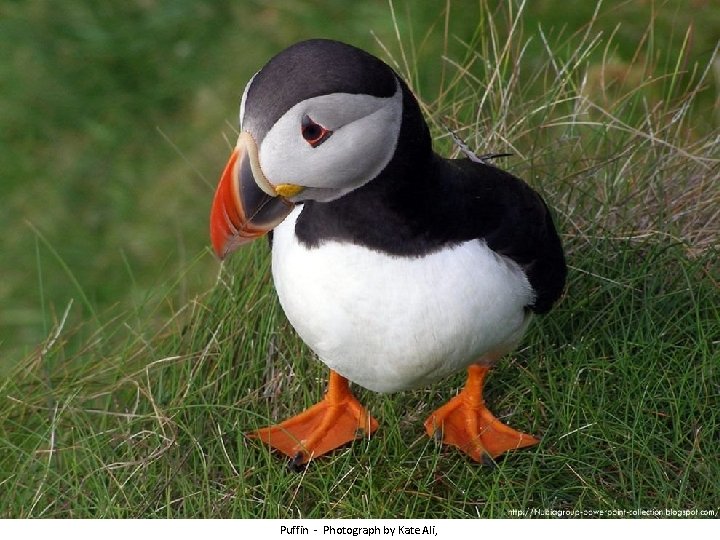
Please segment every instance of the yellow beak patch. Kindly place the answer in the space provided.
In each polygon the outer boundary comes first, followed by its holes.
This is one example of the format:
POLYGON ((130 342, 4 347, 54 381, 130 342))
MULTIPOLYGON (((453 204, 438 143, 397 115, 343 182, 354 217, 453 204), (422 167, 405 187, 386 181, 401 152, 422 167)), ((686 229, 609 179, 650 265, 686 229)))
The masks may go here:
POLYGON ((305 188, 301 186, 293 184, 280 184, 274 187, 277 194, 283 197, 288 198, 292 197, 302 192, 305 188))

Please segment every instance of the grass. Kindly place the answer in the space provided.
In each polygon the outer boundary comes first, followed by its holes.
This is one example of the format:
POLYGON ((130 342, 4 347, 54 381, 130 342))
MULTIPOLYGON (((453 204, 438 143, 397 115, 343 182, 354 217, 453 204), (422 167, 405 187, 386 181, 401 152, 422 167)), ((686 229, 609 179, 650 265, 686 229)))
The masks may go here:
MULTIPOLYGON (((98 149, 74 163, 60 159, 57 171, 69 191, 48 191, 46 213, 31 214, 31 239, 20 252, 17 239, 8 242, 4 257, 19 256, 5 275, 3 307, 3 346, 12 354, 0 383, 0 475, 1 517, 509 517, 512 510, 720 509, 718 442, 720 438, 720 318, 718 296, 718 168, 716 42, 711 10, 692 20, 693 33, 672 34, 664 24, 683 15, 672 1, 638 14, 634 3, 607 2, 561 24, 531 3, 472 4, 452 3, 449 16, 399 4, 359 8, 366 22, 363 47, 383 55, 411 82, 421 98, 440 152, 457 155, 446 130, 452 129, 477 151, 512 151, 516 155, 501 163, 543 192, 555 212, 572 267, 566 296, 551 314, 536 321, 520 349, 498 366, 489 380, 486 397, 494 412, 517 428, 543 436, 540 446, 503 457, 494 470, 479 467, 451 449, 437 447, 424 434, 421 422, 462 384, 461 375, 421 390, 387 396, 357 391, 382 425, 376 436, 335 452, 299 474, 242 433, 300 411, 321 397, 327 372, 293 333, 278 306, 269 276, 266 244, 255 243, 218 268, 205 248, 205 214, 189 207, 211 196, 212 166, 223 163, 232 128, 221 124, 244 81, 218 79, 212 89, 192 82, 199 74, 228 69, 223 62, 234 39, 225 20, 249 15, 245 7, 226 13, 179 3, 174 18, 140 9, 117 34, 109 31, 116 12, 95 12, 78 1, 70 12, 77 31, 96 46, 121 45, 130 51, 106 68, 105 92, 128 100, 140 94, 129 113, 115 99, 89 104, 101 118, 83 117, 70 135, 60 128, 81 107, 70 92, 54 96, 61 111, 49 111, 42 130, 43 111, 2 109, 5 121, 27 121, 31 127, 23 137, 19 126, 1 141, 13 150, 36 148, 32 156, 57 157, 50 140, 69 152, 84 148, 85 137, 98 149), (147 42, 131 46, 138 23, 173 44, 173 25, 200 31, 190 21, 201 15, 220 43, 207 46, 205 36, 190 33, 184 74, 165 72, 147 42), (161 91, 156 95, 128 74, 112 87, 110 72, 139 63, 161 91), (125 135, 146 112, 151 102, 161 128, 125 135), (88 203, 75 224, 68 203, 86 187, 88 203), (114 182, 109 192, 88 182, 88 173, 101 170, 114 182), (56 229, 78 235, 90 225, 99 236, 63 243, 56 229), (151 140, 155 146, 172 165, 163 167, 141 151, 151 140), (76 250, 99 257, 84 267, 76 250), (186 132, 197 131, 208 140, 194 145, 186 132), (183 102, 180 90, 193 91, 194 103, 183 102), (97 133, 117 121, 120 132, 97 133), (172 191, 182 176, 196 179, 172 191)), ((321 27, 323 19, 309 8, 287 13, 273 7, 253 12, 271 22, 258 34, 243 79, 274 49, 321 27)), ((41 166, 19 157, 5 176, 11 205, 23 200, 18 179, 41 166)), ((329 1, 323 14, 336 21, 338 6, 329 1)), ((47 184, 30 185, 31 200, 42 193, 47 184)), ((27 101, 39 90, 28 81, 27 101)))

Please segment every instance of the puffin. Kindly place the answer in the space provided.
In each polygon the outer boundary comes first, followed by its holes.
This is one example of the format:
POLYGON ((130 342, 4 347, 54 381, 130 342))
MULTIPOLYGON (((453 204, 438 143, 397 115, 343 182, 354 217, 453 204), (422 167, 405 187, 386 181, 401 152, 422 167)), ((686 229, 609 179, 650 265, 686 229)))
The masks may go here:
POLYGON ((465 369, 468 378, 461 390, 427 418, 423 429, 438 442, 456 447, 478 463, 491 463, 505 452, 535 445, 540 441, 501 422, 490 412, 483 398, 484 379, 494 364, 517 347, 535 314, 546 314, 563 293, 567 270, 562 246, 548 207, 539 194, 521 180, 480 158, 445 159, 433 151, 431 135, 418 103, 405 81, 387 63, 357 47, 334 40, 313 39, 293 44, 270 59, 246 84, 240 101, 239 136, 217 186, 210 213, 211 247, 219 258, 270 232, 272 278, 282 309, 296 332, 330 371, 324 399, 296 416, 247 434, 287 456, 292 466, 302 468, 311 460, 377 431, 379 423, 352 393, 350 382, 375 392, 388 393, 424 387, 465 369))

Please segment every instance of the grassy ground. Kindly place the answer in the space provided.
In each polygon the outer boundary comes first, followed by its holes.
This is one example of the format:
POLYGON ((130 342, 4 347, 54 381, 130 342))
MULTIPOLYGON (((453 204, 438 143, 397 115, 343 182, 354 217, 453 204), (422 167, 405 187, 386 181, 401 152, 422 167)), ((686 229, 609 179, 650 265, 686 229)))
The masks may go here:
POLYGON ((49 8, 0 3, 3 92, 0 101, 3 200, 0 305, 0 475, 0 517, 505 517, 516 509, 720 509, 720 393, 718 235, 718 14, 702 1, 688 11, 678 2, 607 2, 568 12, 557 3, 453 2, 447 19, 444 3, 394 4, 395 18, 384 2, 361 3, 349 14, 345 3, 247 3, 230 9, 190 1, 108 8, 77 1, 60 14, 49 8), (423 102, 440 152, 455 154, 445 128, 451 127, 475 149, 516 153, 502 163, 544 193, 555 213, 572 265, 567 295, 550 316, 538 320, 520 349, 490 377, 486 397, 494 411, 515 427, 543 436, 540 446, 504 457, 493 470, 479 467, 452 450, 437 447, 422 433, 422 420, 455 392, 461 376, 422 390, 389 396, 357 392, 382 424, 375 438, 338 451, 299 474, 242 432, 297 412, 322 396, 326 373, 284 320, 269 280, 267 246, 257 242, 220 268, 207 251, 207 208, 234 129, 235 106, 244 82, 273 51, 310 34, 344 38, 383 56, 411 81, 423 102))

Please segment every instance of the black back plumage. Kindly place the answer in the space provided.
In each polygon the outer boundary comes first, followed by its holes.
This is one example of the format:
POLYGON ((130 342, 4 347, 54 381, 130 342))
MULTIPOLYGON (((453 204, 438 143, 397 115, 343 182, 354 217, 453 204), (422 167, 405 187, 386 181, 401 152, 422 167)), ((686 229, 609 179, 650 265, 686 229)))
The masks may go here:
POLYGON ((535 292, 535 301, 528 307, 537 314, 546 313, 561 296, 565 283, 567 271, 562 245, 555 228, 549 208, 538 193, 521 180, 507 172, 490 165, 463 159, 459 160, 445 160, 444 165, 449 171, 443 176, 445 180, 453 176, 457 179, 455 194, 447 193, 445 199, 450 207, 446 206, 445 213, 454 213, 451 207, 459 204, 465 207, 452 221, 454 230, 453 236, 458 239, 478 238, 484 240, 493 251, 516 262, 523 270, 535 292), (465 200, 465 204, 456 201, 460 196, 465 200))

